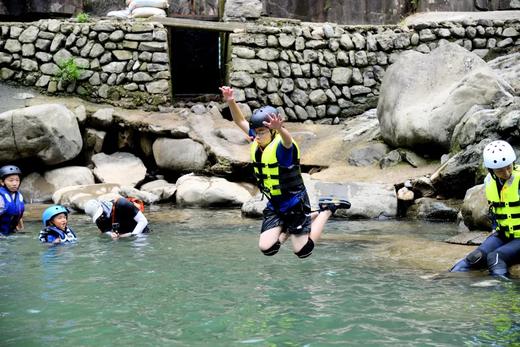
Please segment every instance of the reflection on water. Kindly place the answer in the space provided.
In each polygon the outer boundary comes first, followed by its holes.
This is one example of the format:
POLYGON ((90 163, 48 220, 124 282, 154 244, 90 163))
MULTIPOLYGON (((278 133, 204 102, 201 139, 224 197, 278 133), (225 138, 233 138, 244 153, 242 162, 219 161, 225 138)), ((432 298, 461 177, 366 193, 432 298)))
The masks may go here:
POLYGON ((238 210, 177 210, 163 207, 147 214, 153 225, 153 233, 138 238, 114 241, 99 236, 86 217, 74 214, 72 224, 78 232, 79 240, 77 244, 48 247, 37 242, 38 223, 27 223, 28 232, 0 242, 0 346, 46 346, 67 345, 90 346, 314 346, 351 345, 374 346, 390 345, 407 346, 511 345, 519 340, 519 298, 517 282, 488 282, 486 286, 478 285, 491 278, 475 275, 433 277, 420 268, 395 260, 396 250, 388 246, 397 239, 411 240, 412 245, 438 241, 456 232, 455 226, 396 222, 360 222, 332 221, 312 257, 302 261, 293 256, 290 245, 284 245, 277 256, 268 258, 256 250, 260 221, 242 219, 238 210))

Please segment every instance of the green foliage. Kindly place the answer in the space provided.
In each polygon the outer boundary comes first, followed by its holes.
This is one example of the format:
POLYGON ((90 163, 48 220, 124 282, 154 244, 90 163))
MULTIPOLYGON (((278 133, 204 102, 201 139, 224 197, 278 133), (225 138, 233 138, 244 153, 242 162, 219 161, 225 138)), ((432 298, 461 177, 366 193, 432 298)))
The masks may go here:
POLYGON ((419 3, 420 0, 409 0, 412 10, 415 11, 417 10, 419 3))
POLYGON ((76 20, 80 23, 85 23, 89 21, 90 17, 87 13, 81 12, 76 16, 76 20))
POLYGON ((81 72, 81 70, 77 65, 74 59, 72 58, 66 59, 68 60, 63 61, 58 64, 60 69, 60 70, 57 75, 57 76, 61 81, 66 82, 73 82, 79 79, 81 72))

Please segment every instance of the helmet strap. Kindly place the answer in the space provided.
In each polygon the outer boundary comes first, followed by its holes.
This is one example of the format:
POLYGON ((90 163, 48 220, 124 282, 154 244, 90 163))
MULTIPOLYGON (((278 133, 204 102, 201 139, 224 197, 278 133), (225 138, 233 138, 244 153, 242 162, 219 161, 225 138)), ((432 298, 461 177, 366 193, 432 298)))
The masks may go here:
POLYGON ((503 186, 502 180, 498 177, 496 175, 493 170, 488 168, 489 173, 496 183, 497 191, 499 197, 500 197, 500 193, 503 186))

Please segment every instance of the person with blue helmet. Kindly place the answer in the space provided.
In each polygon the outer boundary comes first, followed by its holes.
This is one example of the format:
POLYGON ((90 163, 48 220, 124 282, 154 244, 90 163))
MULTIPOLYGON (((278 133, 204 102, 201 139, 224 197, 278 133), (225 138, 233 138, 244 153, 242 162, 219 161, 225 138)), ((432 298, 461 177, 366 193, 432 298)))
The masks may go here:
POLYGON ((0 166, 0 235, 7 236, 23 229, 23 221, 22 219, 25 207, 22 194, 19 191, 21 180, 21 170, 17 166, 11 165, 0 166))
POLYGON ((489 172, 484 181, 486 198, 488 202, 493 231, 482 244, 471 252, 464 258, 456 263, 450 271, 455 272, 464 272, 474 269, 488 269, 490 275, 497 277, 509 277, 508 266, 520 263, 520 171, 515 167, 516 153, 510 144, 505 141, 497 140, 486 145, 483 152, 484 165, 489 172))
POLYGON ((43 243, 49 243, 53 244, 73 242, 77 240, 77 237, 75 233, 68 225, 68 218, 69 210, 63 206, 59 205, 53 205, 44 210, 42 217, 43 228, 39 234, 39 240, 43 243))
POLYGON ((305 258, 311 255, 316 241, 320 238, 327 220, 331 217, 338 208, 350 208, 350 202, 340 199, 320 199, 320 211, 311 211, 309 199, 300 170, 300 150, 290 133, 283 125, 283 120, 277 109, 271 106, 265 106, 255 110, 248 122, 234 99, 233 88, 223 85, 220 90, 229 107, 234 123, 252 139, 250 153, 254 172, 259 189, 268 199, 268 203, 263 212, 263 219, 259 242, 259 248, 264 255, 271 256, 276 254, 285 240, 290 236, 294 254, 300 258, 305 258))

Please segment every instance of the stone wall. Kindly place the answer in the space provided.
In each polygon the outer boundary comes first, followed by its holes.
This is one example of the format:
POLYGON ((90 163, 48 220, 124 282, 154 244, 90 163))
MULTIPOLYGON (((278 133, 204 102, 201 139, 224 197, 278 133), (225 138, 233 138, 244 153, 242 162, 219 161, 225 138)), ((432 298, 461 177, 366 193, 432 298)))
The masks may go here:
POLYGON ((408 26, 347 26, 330 24, 306 23, 295 21, 265 21, 249 26, 246 32, 230 34, 231 49, 229 83, 234 87, 237 101, 246 102, 253 108, 268 104, 275 106, 290 120, 297 121, 309 120, 336 123, 339 119, 359 114, 377 105, 380 85, 387 67, 394 62, 400 54, 408 50, 415 50, 426 53, 450 40, 486 58, 507 53, 520 48, 520 20, 496 20, 480 19, 437 23, 418 23, 408 26))
POLYGON ((103 20, 91 23, 51 20, 42 20, 31 23, 0 23, 0 79, 26 85, 39 87, 51 94, 62 92, 80 95, 89 100, 132 108, 141 106, 152 107, 171 103, 169 58, 168 54, 167 31, 161 24, 129 21, 109 21, 103 20), (79 70, 79 78, 75 81, 67 81, 64 72, 68 68, 72 72, 79 70))

